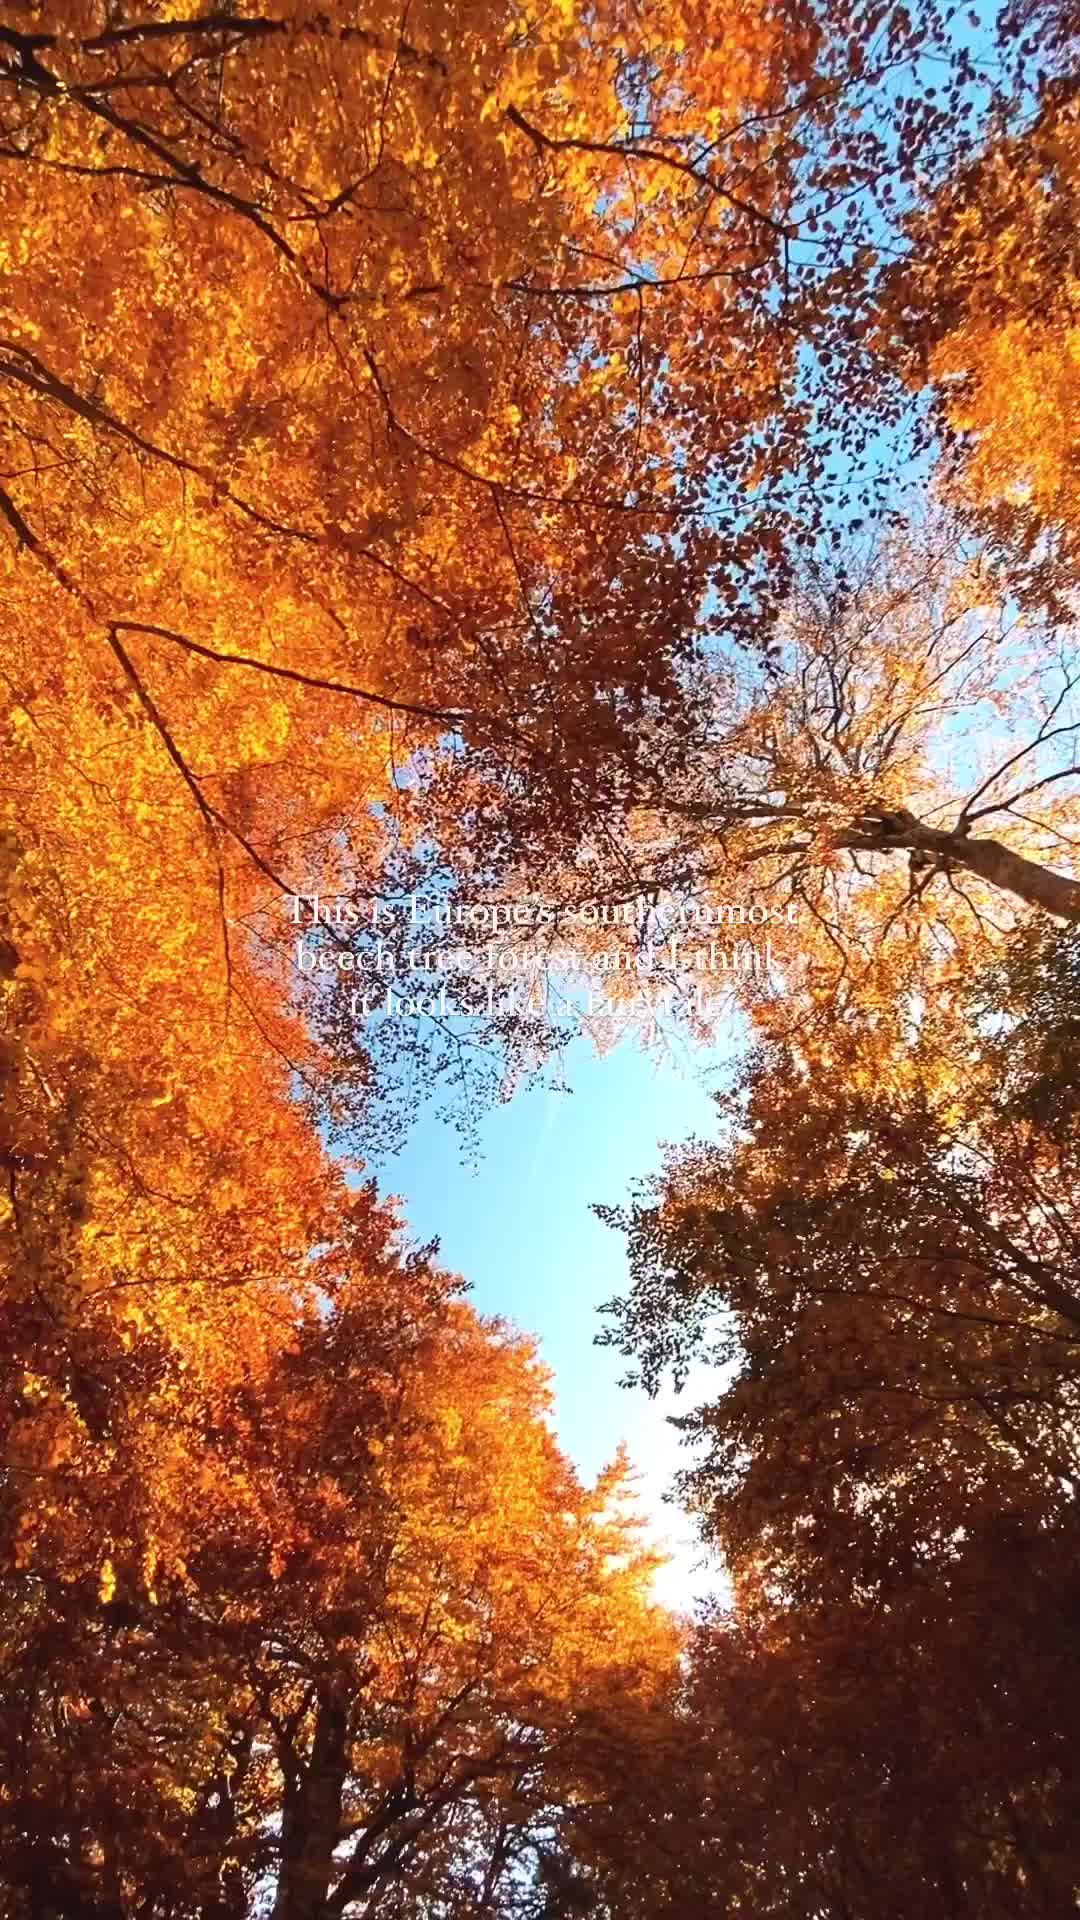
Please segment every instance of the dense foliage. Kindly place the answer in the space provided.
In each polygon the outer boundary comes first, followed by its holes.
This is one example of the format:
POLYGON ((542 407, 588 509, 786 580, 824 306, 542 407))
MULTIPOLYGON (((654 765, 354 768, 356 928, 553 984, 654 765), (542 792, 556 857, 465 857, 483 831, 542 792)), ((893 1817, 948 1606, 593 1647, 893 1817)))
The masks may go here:
MULTIPOLYGON (((33 0, 0 8, 0 744, 0 1912, 6 1920, 395 1920, 928 1915, 1054 1920, 1077 1905, 1075 1743, 1080 901, 1077 598, 1077 17, 1061 0, 1024 0, 995 23, 966 9, 824 0, 589 0, 450 0, 186 12, 163 1, 33 0), (415 886, 451 903, 541 899, 596 959, 601 904, 659 898, 775 909, 779 980, 733 982, 756 1045, 714 1143, 687 1147, 626 1216, 633 1279, 611 1332, 651 1384, 709 1359, 713 1392, 689 1418, 684 1493, 727 1558, 735 1599, 691 1625, 658 1608, 622 1457, 586 1488, 554 1443, 546 1375, 526 1338, 483 1318, 363 1181, 356 1143, 438 1082, 467 1126, 479 1100, 548 1058, 566 1019, 549 1011, 356 1027, 346 996, 292 968, 296 896, 348 897, 369 917, 312 943, 363 963, 415 886)), ((671 1019, 709 1030, 676 990, 671 1019)))

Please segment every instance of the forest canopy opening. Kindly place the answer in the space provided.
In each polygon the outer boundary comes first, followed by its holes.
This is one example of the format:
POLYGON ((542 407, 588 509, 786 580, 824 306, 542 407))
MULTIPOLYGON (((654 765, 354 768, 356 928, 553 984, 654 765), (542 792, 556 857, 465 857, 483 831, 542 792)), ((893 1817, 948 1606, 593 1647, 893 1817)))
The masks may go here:
MULTIPOLYGON (((1076 1776, 1080 812, 1078 16, 1070 0, 1024 0, 1003 10, 870 0, 590 1, 440 0, 184 11, 157 0, 33 0, 0 8, 0 1243, 0 1920, 697 1920, 1056 1920, 1080 1906, 1076 1776), (399 1206, 389 1157, 436 1106, 472 1151, 513 1094, 580 1086, 586 1042, 613 1076, 585 1170, 604 1201, 604 1140, 654 1096, 617 1063, 690 1058, 727 1078, 706 1136, 674 1145, 657 1180, 599 1211, 624 1237, 628 1270, 582 1363, 589 1400, 611 1348, 651 1395, 682 1384, 679 1501, 723 1569, 702 1605, 660 1603, 659 1551, 636 1489, 645 1441, 584 1472, 558 1438, 567 1413, 512 1291, 557 1104, 472 1239, 499 1246, 507 1292, 481 1303, 408 1225, 434 1191, 449 1223, 467 1206, 459 1160, 445 1149, 399 1206)), ((543 1192, 540 1311, 597 1290, 586 1237, 543 1192)))

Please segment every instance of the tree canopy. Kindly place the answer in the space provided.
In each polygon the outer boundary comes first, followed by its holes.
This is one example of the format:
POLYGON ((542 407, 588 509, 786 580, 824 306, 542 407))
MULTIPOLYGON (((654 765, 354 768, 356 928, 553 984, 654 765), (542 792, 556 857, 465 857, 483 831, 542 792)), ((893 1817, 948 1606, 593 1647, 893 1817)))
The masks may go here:
POLYGON ((801 1915, 807 1920, 1054 1920, 1077 1905, 1075 1765, 1080 920, 1077 596, 1077 13, 1061 0, 1024 0, 1004 13, 874 0, 659 0, 449 0, 186 10, 159 0, 32 0, 0 18, 0 1243, 0 1912, 6 1920, 530 1920, 801 1915), (619 1212, 632 1272, 606 1332, 649 1387, 709 1367, 705 1400, 686 1416, 682 1496, 726 1561, 732 1597, 690 1620, 661 1609, 625 1455, 587 1486, 555 1442, 550 1381, 528 1336, 481 1315, 367 1177, 362 1151, 436 1086, 462 1119, 558 1054, 569 1003, 472 1007, 458 978, 441 1013, 366 1024, 341 981, 402 976, 414 897, 438 902, 473 965, 493 928, 559 989, 570 933, 618 1025, 657 1030, 633 1003, 649 910, 681 915, 657 949, 669 1033, 711 1038, 720 1015, 697 1010, 688 952, 765 916, 774 971, 732 971, 720 1000, 750 1044, 713 1139, 676 1150, 659 1185, 619 1212))

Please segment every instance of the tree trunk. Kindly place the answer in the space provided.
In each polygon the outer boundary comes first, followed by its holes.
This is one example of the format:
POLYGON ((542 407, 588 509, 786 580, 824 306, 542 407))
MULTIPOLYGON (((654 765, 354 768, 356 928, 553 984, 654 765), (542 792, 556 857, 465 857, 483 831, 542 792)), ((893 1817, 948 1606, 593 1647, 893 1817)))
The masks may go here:
POLYGON ((1080 923, 1080 882, 1021 856, 995 840, 970 837, 960 831, 931 828, 904 810, 889 812, 882 810, 859 821, 855 832, 844 835, 838 844, 845 848, 881 852, 904 849, 972 871, 1001 891, 1010 893, 1060 919, 1080 923))
POLYGON ((272 1920, 320 1920, 325 1914, 333 1867, 333 1854, 339 1835, 346 1768, 347 1718, 345 1707, 334 1699, 320 1699, 311 1749, 292 1791, 287 1794, 283 1816, 281 1864, 272 1920))

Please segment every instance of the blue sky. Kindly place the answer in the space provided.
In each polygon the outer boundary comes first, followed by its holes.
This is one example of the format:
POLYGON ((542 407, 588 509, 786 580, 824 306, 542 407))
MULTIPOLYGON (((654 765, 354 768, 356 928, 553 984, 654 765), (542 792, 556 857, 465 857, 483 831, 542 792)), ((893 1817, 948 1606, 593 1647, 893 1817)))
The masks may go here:
POLYGON ((661 1163, 663 1144, 715 1132, 715 1110, 707 1089, 724 1079, 724 1050, 675 1063, 657 1063, 629 1041, 602 1058, 581 1038, 570 1047, 566 1065, 573 1092, 527 1091, 485 1116, 477 1167, 462 1166, 457 1137, 430 1112, 422 1112, 403 1152, 374 1167, 384 1191, 401 1197, 411 1237, 440 1240, 442 1264, 471 1282, 473 1304, 539 1336, 544 1358, 555 1374, 559 1442, 591 1479, 624 1439, 640 1473, 639 1496, 654 1530, 673 1552, 672 1564, 658 1577, 657 1592, 678 1608, 723 1581, 718 1569, 706 1566, 687 1519, 663 1501, 681 1450, 666 1418, 676 1401, 650 1401, 644 1393, 617 1385, 627 1365, 614 1350, 594 1346, 600 1304, 625 1289, 627 1270, 622 1239, 590 1211, 595 1202, 616 1204, 661 1163))

